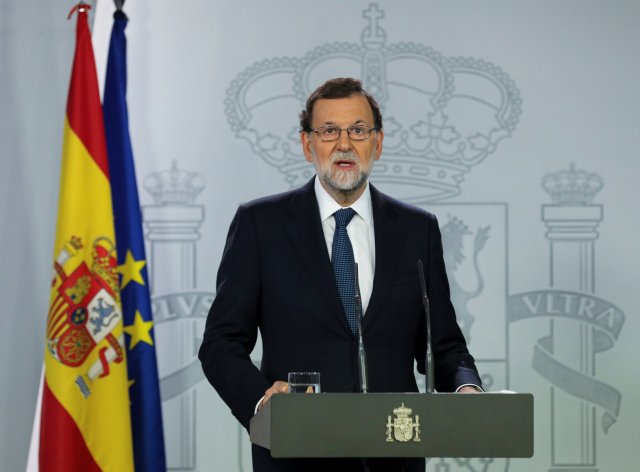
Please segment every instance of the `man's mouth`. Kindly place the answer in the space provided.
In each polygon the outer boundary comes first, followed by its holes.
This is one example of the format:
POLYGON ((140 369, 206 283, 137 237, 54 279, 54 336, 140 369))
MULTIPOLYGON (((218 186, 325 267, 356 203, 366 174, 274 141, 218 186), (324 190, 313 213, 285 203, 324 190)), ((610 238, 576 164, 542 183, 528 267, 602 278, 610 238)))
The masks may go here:
POLYGON ((337 160, 334 164, 342 168, 348 168, 356 165, 356 161, 348 160, 337 160))
POLYGON ((338 170, 350 171, 358 167, 358 160, 357 156, 350 152, 336 152, 332 157, 331 161, 333 165, 337 166, 338 170))

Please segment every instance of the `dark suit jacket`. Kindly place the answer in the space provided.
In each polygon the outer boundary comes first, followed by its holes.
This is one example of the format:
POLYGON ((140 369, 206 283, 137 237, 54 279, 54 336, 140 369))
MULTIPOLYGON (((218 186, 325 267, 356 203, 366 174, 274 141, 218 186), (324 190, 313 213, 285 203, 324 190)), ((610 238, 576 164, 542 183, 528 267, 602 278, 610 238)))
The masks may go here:
MULTIPOLYGON (((241 206, 231 224, 218 275, 216 296, 209 313, 199 356, 206 376, 239 421, 247 428, 257 402, 275 380, 286 380, 290 371, 316 371, 321 373, 321 387, 324 392, 358 392, 357 347, 341 305, 323 233, 312 180, 297 190, 257 200, 241 206), (262 337, 263 355, 260 370, 255 367, 249 356, 256 342, 259 328, 262 337)), ((417 388, 414 372, 414 360, 423 373, 426 330, 417 266, 418 259, 423 261, 430 300, 436 390, 453 391, 464 383, 481 384, 473 360, 468 352, 451 303, 442 253, 441 237, 436 218, 430 213, 388 197, 370 185, 375 235, 375 271, 372 295, 362 323, 368 363, 370 392, 415 392, 417 388)))

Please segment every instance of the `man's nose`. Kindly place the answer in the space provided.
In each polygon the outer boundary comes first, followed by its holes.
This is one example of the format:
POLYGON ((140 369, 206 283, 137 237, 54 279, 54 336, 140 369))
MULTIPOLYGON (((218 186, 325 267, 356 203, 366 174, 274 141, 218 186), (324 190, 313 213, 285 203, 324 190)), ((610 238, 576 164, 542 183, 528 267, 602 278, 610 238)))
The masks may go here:
POLYGON ((352 147, 352 143, 350 139, 349 138, 348 133, 346 129, 342 129, 338 139, 337 145, 336 145, 339 150, 344 151, 350 150, 352 147))

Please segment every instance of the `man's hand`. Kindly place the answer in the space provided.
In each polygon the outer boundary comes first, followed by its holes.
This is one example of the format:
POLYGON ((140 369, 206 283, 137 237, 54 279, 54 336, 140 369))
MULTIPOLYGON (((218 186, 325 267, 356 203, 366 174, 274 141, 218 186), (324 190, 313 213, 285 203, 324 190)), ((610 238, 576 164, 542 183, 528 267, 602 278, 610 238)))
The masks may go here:
POLYGON ((271 387, 266 390, 263 398, 258 408, 258 410, 275 394, 284 393, 288 393, 288 383, 283 381, 275 381, 271 387))
POLYGON ((479 389, 473 386, 464 386, 456 393, 482 393, 479 389))

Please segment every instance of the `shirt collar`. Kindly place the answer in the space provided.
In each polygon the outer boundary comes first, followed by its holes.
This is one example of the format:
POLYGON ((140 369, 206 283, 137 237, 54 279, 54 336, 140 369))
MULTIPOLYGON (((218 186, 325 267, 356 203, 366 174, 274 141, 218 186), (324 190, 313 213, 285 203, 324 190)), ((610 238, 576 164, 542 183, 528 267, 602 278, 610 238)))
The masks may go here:
MULTIPOLYGON (((318 203, 321 221, 325 221, 327 218, 332 217, 333 213, 342 208, 324 188, 321 184, 317 175, 316 174, 314 185, 315 194, 318 203)), ((371 195, 370 194, 369 182, 367 181, 365 190, 355 203, 353 203, 350 207, 354 209, 359 216, 369 225, 371 225, 373 220, 372 213, 371 195)))

